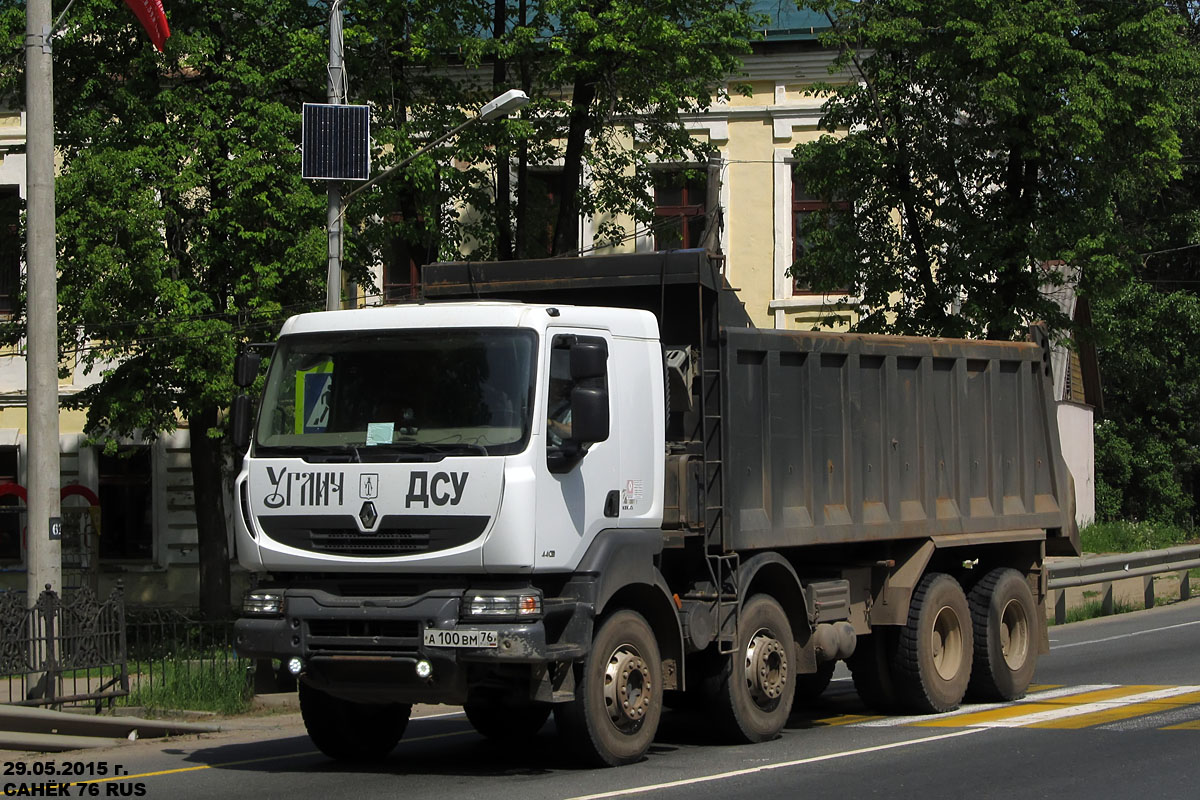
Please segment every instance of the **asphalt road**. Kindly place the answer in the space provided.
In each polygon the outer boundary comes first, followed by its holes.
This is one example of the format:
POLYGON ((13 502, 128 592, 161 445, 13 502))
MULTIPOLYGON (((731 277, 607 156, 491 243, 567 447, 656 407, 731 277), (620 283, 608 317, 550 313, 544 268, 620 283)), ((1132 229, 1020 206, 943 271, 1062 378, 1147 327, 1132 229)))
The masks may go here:
MULTIPOLYGON (((617 797, 707 798, 824 797, 953 798, 1200 798, 1200 600, 1051 629, 1052 651, 1040 661, 1033 691, 1023 702, 998 706, 965 706, 953 714, 914 718, 869 717, 842 671, 816 708, 795 712, 781 738, 757 746, 725 747, 706 740, 702 718, 668 713, 648 758, 632 766, 607 770, 578 769, 556 740, 552 721, 534 739, 497 745, 477 736, 461 714, 448 712, 413 720, 404 739, 385 763, 369 769, 339 765, 315 752, 295 714, 237 721, 237 730, 167 742, 140 742, 126 747, 25 760, 28 770, 36 762, 77 760, 110 771, 92 783, 69 785, 70 796, 139 796, 177 800, 220 797, 350 800, 379 797, 516 800, 617 797)), ((36 779, 0 776, 0 785, 36 779)))

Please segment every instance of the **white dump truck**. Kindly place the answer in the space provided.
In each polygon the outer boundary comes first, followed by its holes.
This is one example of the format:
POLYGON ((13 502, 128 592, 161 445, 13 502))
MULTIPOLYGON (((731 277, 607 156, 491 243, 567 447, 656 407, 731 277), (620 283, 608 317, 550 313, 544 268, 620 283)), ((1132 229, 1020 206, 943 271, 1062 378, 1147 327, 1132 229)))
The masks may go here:
MULTIPOLYGON (((235 402, 234 427, 247 455, 236 482, 238 559, 258 577, 237 624, 237 648, 244 657, 276 660, 298 677, 302 714, 315 745, 335 759, 380 759, 400 741, 413 703, 461 704, 478 732, 490 737, 531 736, 553 715, 559 731, 590 764, 619 765, 643 758, 666 704, 699 705, 718 736, 741 743, 777 736, 794 704, 821 694, 838 660, 847 660, 862 698, 875 707, 930 713, 953 709, 967 696, 1001 700, 1021 697, 1046 646, 1044 556, 1078 552, 1069 477, 1061 458, 1046 341, 988 342, 755 329, 713 262, 701 250, 668 253, 493 263, 443 263, 424 268, 422 300, 402 305, 298 315, 280 331, 255 416, 245 395, 235 402)), ((239 384, 255 381, 256 363, 239 359, 239 384)))

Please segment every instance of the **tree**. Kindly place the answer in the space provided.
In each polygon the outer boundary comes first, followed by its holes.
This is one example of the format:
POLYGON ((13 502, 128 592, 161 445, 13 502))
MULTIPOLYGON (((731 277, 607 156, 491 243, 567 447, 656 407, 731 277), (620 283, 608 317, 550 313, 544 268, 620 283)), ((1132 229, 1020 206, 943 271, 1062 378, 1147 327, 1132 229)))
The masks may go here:
POLYGON ((192 472, 199 539, 201 609, 212 616, 228 614, 230 587, 223 473, 229 453, 222 446, 222 412, 232 396, 232 359, 240 343, 270 336, 289 312, 319 306, 325 269, 324 200, 299 178, 299 112, 303 100, 322 100, 324 17, 306 0, 268 0, 250 5, 223 0, 200 0, 171 7, 172 34, 162 55, 156 53, 128 10, 107 0, 75 0, 56 45, 56 139, 63 161, 57 181, 60 346, 65 357, 74 355, 103 378, 64 402, 87 410, 87 430, 112 448, 117 437, 137 435, 150 439, 186 421, 190 429, 192 472))
POLYGON ((1097 509, 1100 518, 1153 520, 1190 525, 1200 483, 1200 298, 1185 292, 1161 292, 1138 280, 1116 297, 1100 303, 1095 311, 1098 355, 1105 386, 1105 419, 1096 427, 1097 509))
POLYGON ((810 5, 829 14, 835 25, 825 44, 843 49, 840 66, 853 65, 862 81, 823 88, 830 93, 822 123, 827 135, 796 149, 797 171, 810 193, 847 203, 809 217, 806 255, 792 272, 817 289, 851 286, 849 294, 861 296, 859 330, 1011 338, 1032 318, 1063 328, 1068 322, 1044 290, 1063 279, 1056 262, 1066 262, 1079 276, 1079 293, 1099 298, 1119 290, 1128 280, 1144 240, 1122 215, 1180 176, 1180 87, 1195 68, 1195 54, 1181 35, 1180 18, 1153 0, 1020 0, 1013 2, 894 0, 814 0, 810 5))
POLYGON ((347 23, 348 56, 364 79, 363 94, 375 100, 380 167, 410 152, 416 137, 445 131, 501 88, 523 87, 534 100, 518 118, 473 126, 454 143, 456 170, 438 169, 436 156, 416 161, 399 181, 380 185, 351 215, 362 224, 360 256, 365 259, 385 253, 389 242, 406 238, 428 242, 436 233, 441 257, 455 257, 461 248, 473 259, 571 252, 592 245, 577 241, 580 214, 601 218, 601 240, 613 243, 627 234, 613 218, 625 214, 649 223, 653 207, 645 171, 653 162, 704 162, 708 146, 690 136, 680 122, 680 113, 707 108, 739 66, 754 34, 748 3, 723 0, 658 0, 649 4, 624 0, 526 0, 510 6, 505 0, 445 3, 444 26, 428 13, 407 15, 396 2, 355 9, 347 23), (539 194, 530 165, 561 165, 551 190, 556 204, 552 219, 539 218, 539 194), (516 156, 514 204, 507 203, 514 151, 516 156), (539 232, 550 229, 547 243, 539 232))

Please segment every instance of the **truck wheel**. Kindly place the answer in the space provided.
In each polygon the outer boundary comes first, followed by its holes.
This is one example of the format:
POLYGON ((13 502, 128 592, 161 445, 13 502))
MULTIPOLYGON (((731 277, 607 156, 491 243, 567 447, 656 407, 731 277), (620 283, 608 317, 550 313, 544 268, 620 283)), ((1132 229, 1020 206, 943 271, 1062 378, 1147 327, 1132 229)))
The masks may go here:
POLYGON ((900 630, 892 671, 899 697, 906 709, 916 713, 932 713, 949 711, 958 707, 964 696, 970 678, 973 659, 973 635, 967 599, 959 582, 950 575, 942 573, 927 573, 913 592, 907 624, 900 630))
POLYGON ((526 702, 514 703, 491 698, 479 700, 471 700, 464 704, 464 710, 468 720, 477 732, 488 739, 528 738, 537 734, 550 716, 551 708, 550 704, 526 702))
POLYGON ((867 707, 882 713, 890 713, 897 708, 898 702, 896 686, 892 676, 891 667, 896 649, 896 629, 890 626, 877 628, 873 633, 859 637, 854 652, 846 661, 851 672, 854 685, 860 698, 867 707))
POLYGON ((301 713, 308 735, 319 750, 327 756, 340 761, 365 762, 381 760, 391 752, 404 734, 411 712, 411 704, 362 704, 341 699, 301 682, 298 688, 301 713))
POLYGON ((638 761, 645 755, 656 734, 662 711, 662 668, 658 646, 651 628, 641 615, 631 610, 621 610, 608 617, 599 627, 594 636, 591 649, 578 673, 574 701, 554 707, 556 725, 585 762, 599 766, 617 766, 638 761))
POLYGON ((837 661, 828 661, 819 663, 816 672, 796 675, 795 704, 809 706, 815 703, 821 696, 827 688, 832 678, 837 661))
POLYGON ((774 738, 784 726, 791 711, 796 685, 794 671, 794 641, 789 621, 777 601, 767 595, 757 594, 748 600, 742 610, 738 625, 738 646, 734 653, 726 659, 719 680, 714 707, 721 729, 730 740, 739 743, 756 743, 774 738))
POLYGON ((1038 653, 1035 641, 1036 621, 1036 604, 1028 584, 1023 575, 1015 569, 1001 568, 991 571, 974 586, 968 597, 974 632, 974 664, 967 693, 974 699, 1007 701, 1023 697, 1033 677, 1038 653))

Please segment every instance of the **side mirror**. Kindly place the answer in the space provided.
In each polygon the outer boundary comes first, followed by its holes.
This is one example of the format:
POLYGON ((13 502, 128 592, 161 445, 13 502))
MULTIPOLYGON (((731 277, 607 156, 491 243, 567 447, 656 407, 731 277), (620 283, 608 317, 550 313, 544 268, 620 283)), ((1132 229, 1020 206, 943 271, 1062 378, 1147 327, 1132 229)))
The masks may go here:
POLYGON ((240 388, 245 388, 251 386, 257 378, 260 370, 261 355, 255 351, 246 350, 237 355, 234 366, 234 384, 240 388))
POLYGON ((576 386, 571 390, 571 440, 581 444, 590 444, 607 440, 610 433, 609 399, 606 389, 576 386))
POLYGON ((235 448, 243 453, 249 445, 252 420, 252 408, 250 396, 243 394, 239 394, 234 398, 231 408, 231 435, 235 448))
POLYGON ((602 341, 577 341, 570 347, 570 370, 572 381, 576 382, 605 377, 607 372, 606 364, 608 355, 606 347, 602 341))

